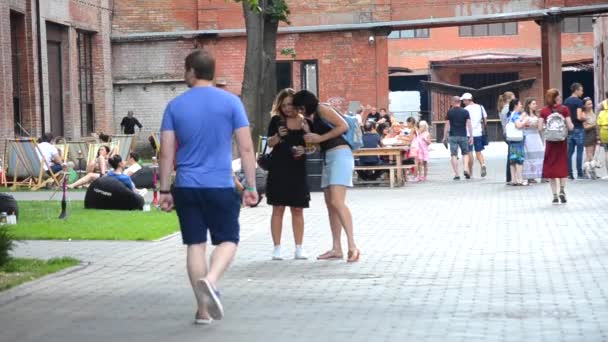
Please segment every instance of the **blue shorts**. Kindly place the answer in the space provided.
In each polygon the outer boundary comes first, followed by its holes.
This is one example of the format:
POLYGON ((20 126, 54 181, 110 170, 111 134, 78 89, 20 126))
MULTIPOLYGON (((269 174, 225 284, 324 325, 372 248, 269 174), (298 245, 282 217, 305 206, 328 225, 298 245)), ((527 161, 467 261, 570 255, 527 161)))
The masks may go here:
POLYGON ((173 192, 174 201, 175 207, 179 220, 183 243, 187 245, 198 244, 207 242, 207 231, 210 232, 212 244, 217 245, 226 242, 232 242, 238 245, 240 234, 239 218, 241 201, 240 196, 234 188, 180 188, 176 187, 173 192))
POLYGON ((323 189, 333 185, 337 185, 349 187, 353 186, 352 180, 354 167, 354 160, 352 152, 350 148, 346 147, 347 148, 339 148, 328 151, 325 154, 325 158, 322 172, 321 183, 321 188, 323 189))
POLYGON ((469 153, 470 152, 482 152, 485 148, 483 136, 478 136, 480 137, 473 137, 474 141, 473 145, 470 145, 469 153))

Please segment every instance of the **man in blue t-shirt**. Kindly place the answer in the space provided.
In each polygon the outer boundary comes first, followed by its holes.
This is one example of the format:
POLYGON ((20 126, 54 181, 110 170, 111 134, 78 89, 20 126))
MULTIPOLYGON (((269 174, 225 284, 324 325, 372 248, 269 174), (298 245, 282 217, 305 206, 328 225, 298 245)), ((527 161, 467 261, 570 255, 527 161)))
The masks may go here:
POLYGON ((568 141, 568 173, 570 179, 574 179, 574 175, 572 165, 572 157, 576 148, 576 159, 577 175, 579 179, 585 178, 582 168, 583 161, 584 139, 585 135, 583 125, 585 118, 583 110, 584 103, 581 99, 583 92, 583 86, 579 83, 573 83, 570 88, 572 93, 572 95, 564 101, 564 105, 568 107, 574 128, 569 134, 567 141, 568 141))
POLYGON ((198 303, 198 309, 195 315, 195 324, 208 324, 214 319, 222 319, 223 309, 217 289, 217 283, 234 258, 239 240, 239 228, 240 196, 234 188, 232 173, 232 138, 235 134, 246 181, 243 197, 244 205, 256 205, 258 196, 255 186, 255 160, 249 124, 243 105, 238 97, 213 85, 215 69, 215 58, 206 50, 196 50, 185 58, 185 80, 190 89, 174 99, 167 105, 161 124, 160 191, 160 207, 165 211, 171 211, 174 205, 179 219, 183 242, 187 247, 187 265, 189 277, 198 303), (215 246, 209 267, 207 265, 206 246, 208 230, 215 246), (171 176, 175 158, 176 164, 176 178, 174 188, 171 192, 171 176))

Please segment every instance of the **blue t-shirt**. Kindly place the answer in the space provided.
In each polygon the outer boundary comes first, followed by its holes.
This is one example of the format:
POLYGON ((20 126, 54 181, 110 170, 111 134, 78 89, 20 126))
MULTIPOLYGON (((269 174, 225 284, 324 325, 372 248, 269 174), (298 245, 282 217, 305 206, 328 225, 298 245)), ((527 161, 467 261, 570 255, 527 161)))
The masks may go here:
POLYGON ((117 174, 112 171, 107 172, 107 176, 112 177, 118 180, 125 185, 128 189, 133 190, 134 186, 132 181, 130 177, 128 175, 122 174, 117 174))
POLYGON ((512 112, 509 117, 509 122, 514 122, 514 123, 520 119, 521 117, 521 113, 517 112, 512 112))
MULTIPOLYGON (((362 137, 363 147, 366 148, 378 148, 381 140, 380 137, 377 133, 364 133, 362 137)), ((378 156, 363 156, 359 158, 361 162, 368 165, 375 164, 379 164, 380 160, 378 156)))
POLYGON ((578 128, 583 129, 583 125, 582 121, 578 120, 577 115, 577 109, 579 108, 583 109, 584 105, 583 101, 579 98, 575 96, 570 96, 565 100, 563 104, 568 107, 573 125, 574 125, 574 128, 578 128))
POLYGON ((161 126, 161 131, 175 131, 177 143, 176 164, 177 169, 176 178, 176 186, 187 188, 233 188, 234 184, 232 176, 232 137, 235 130, 249 125, 246 113, 242 103, 238 97, 231 93, 215 87, 194 87, 172 100, 166 107, 161 126))

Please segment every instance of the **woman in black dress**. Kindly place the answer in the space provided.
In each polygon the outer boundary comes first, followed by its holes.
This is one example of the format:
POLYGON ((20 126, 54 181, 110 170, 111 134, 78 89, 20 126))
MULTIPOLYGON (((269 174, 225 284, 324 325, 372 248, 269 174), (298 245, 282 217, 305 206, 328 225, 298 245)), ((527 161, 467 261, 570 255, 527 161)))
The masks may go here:
POLYGON ((303 209, 309 207, 310 195, 307 183, 305 145, 304 138, 305 130, 308 126, 304 118, 295 111, 292 104, 292 100, 295 93, 294 89, 283 89, 277 96, 273 104, 272 117, 268 129, 268 146, 272 148, 272 155, 267 180, 267 203, 273 206, 271 222, 271 230, 274 247, 272 260, 282 260, 281 249, 281 242, 282 225, 285 207, 290 207, 291 211, 293 232, 296 246, 294 255, 295 259, 308 259, 302 248, 304 225, 303 209))

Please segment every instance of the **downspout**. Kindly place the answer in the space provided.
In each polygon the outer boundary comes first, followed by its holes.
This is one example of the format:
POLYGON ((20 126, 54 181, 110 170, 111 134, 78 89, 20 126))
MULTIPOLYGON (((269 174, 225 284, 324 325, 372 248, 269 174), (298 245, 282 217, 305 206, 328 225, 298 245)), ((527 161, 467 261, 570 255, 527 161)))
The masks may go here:
POLYGON ((41 124, 41 131, 43 135, 45 128, 45 113, 44 106, 43 83, 42 58, 42 51, 41 44, 42 46, 41 35, 41 31, 40 27, 41 23, 40 0, 36 0, 36 9, 37 25, 38 47, 38 66, 39 84, 40 102, 41 124))

